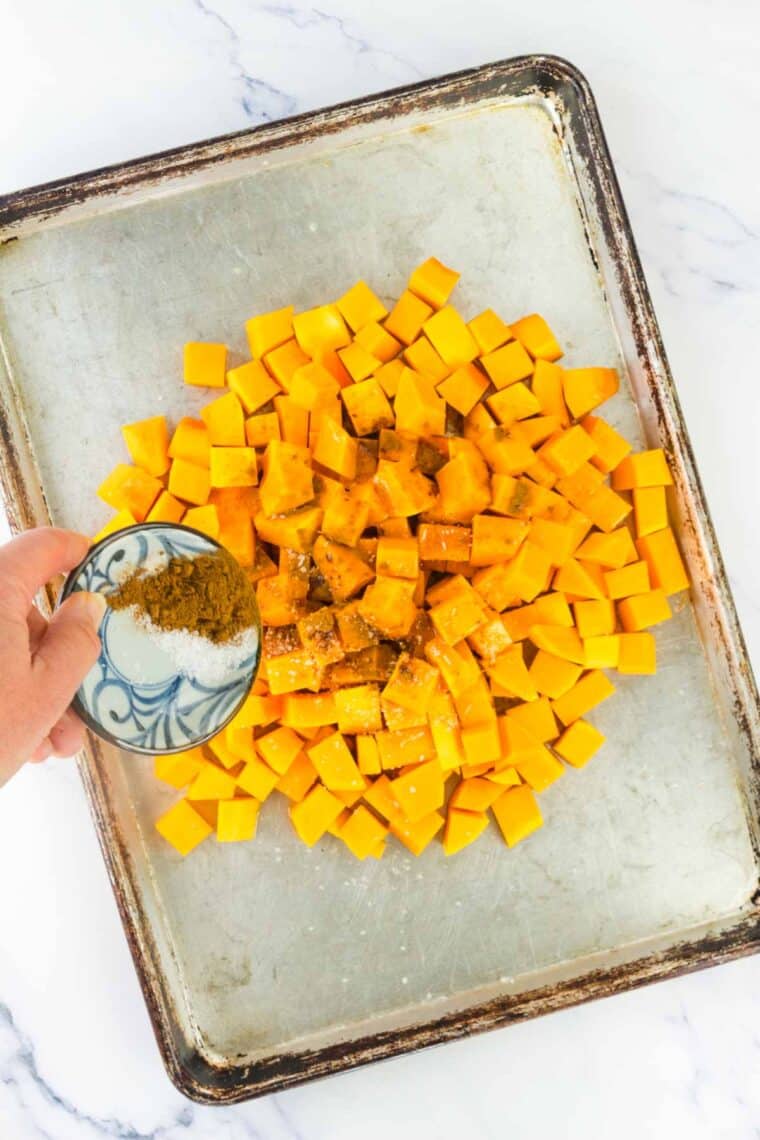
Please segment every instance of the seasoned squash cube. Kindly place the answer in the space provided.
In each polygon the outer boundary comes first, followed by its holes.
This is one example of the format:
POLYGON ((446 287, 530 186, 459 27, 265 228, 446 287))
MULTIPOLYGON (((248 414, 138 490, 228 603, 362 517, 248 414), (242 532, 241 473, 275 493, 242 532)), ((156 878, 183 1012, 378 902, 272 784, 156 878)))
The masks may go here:
POLYGON ((398 355, 402 348, 402 344, 377 322, 373 321, 363 326, 355 335, 355 343, 361 346, 375 358, 385 364, 391 361, 398 355))
POLYGON ((401 359, 393 359, 388 362, 383 364, 377 371, 374 376, 389 398, 395 397, 398 385, 399 378, 407 367, 401 359))
POLYGON ((418 470, 414 469, 405 461, 396 462, 380 458, 373 482, 386 509, 386 517, 406 517, 424 512, 431 508, 435 500, 434 484, 418 470))
POLYGON ((573 474, 587 462, 595 453, 595 446, 591 438, 580 425, 574 425, 556 436, 549 439, 540 449, 540 456, 561 476, 568 476, 573 474))
POLYGON ((387 315, 388 311, 382 302, 368 285, 363 280, 359 280, 336 302, 336 306, 351 330, 355 333, 370 323, 382 321, 387 315))
POLYGON ((377 742, 374 735, 365 734, 362 732, 356 735, 355 741, 358 767, 360 772, 364 775, 378 775, 382 772, 377 742))
POLYGON ((479 350, 476 340, 461 316, 452 306, 446 305, 427 319, 423 327, 426 335, 446 365, 453 370, 473 360, 478 356, 479 350))
POLYGON ((256 743, 259 753, 268 766, 280 775, 285 774, 303 747, 303 740, 292 728, 282 726, 258 738, 256 743))
POLYGON ((561 366, 538 358, 536 362, 531 384, 533 393, 539 403, 544 415, 557 415, 561 426, 568 426, 570 422, 570 416, 565 402, 563 381, 564 371, 561 366))
POLYGON ((159 479, 141 468, 119 463, 98 487, 97 493, 100 498, 115 510, 128 510, 138 523, 144 521, 151 507, 163 488, 159 479))
POLYGON ((272 440, 266 449, 265 462, 265 472, 260 485, 261 504, 265 515, 276 515, 292 510, 310 501, 314 496, 313 481, 309 453, 304 449, 282 441, 272 440))
POLYGON ((487 814, 468 811, 463 811, 450 806, 448 810, 443 840, 444 853, 448 856, 455 854, 479 838, 488 825, 489 820, 487 814))
POLYGON ((391 793, 398 804, 403 815, 409 822, 415 823, 431 812, 439 809, 444 803, 444 783, 442 770, 436 759, 431 759, 416 766, 406 773, 391 781, 391 793))
POLYGON ((264 669, 271 693, 276 696, 294 692, 303 689, 318 691, 321 686, 323 668, 308 652, 298 649, 265 660, 264 669))
POLYGON ((534 359, 541 359, 551 362, 555 361, 563 355, 561 348, 544 318, 538 314, 532 314, 520 319, 512 325, 512 333, 534 359))
POLYGON ((210 456, 210 480, 212 488, 249 486, 257 484, 257 462, 255 448, 240 446, 212 446, 210 456))
POLYGON ((213 387, 221 388, 225 386, 227 349, 225 344, 204 342, 187 342, 184 347, 184 382, 192 386, 213 387))
POLYGON ((310 356, 305 353, 293 337, 266 354, 264 358, 265 366, 283 390, 289 391, 292 380, 298 369, 310 362, 310 356))
POLYGON ((397 660, 393 671, 383 691, 384 699, 411 711, 421 713, 424 719, 438 684, 439 674, 438 669, 425 661, 403 652, 397 660))
POLYGON ((445 401, 437 393, 433 381, 427 377, 415 372, 410 368, 405 368, 398 381, 394 405, 397 429, 421 436, 443 435, 445 430, 446 408, 445 401))
POLYGON ((488 380, 474 363, 467 363, 460 366, 437 385, 438 394, 452 407, 461 414, 465 416, 469 414, 487 390, 489 386, 488 380))
POLYGON ((313 557, 320 572, 325 579, 334 600, 338 602, 347 601, 374 579, 374 571, 353 548, 346 547, 320 536, 314 544, 313 557))
POLYGON ((366 782, 360 772, 342 733, 338 731, 331 733, 322 740, 308 747, 306 751, 321 780, 330 791, 347 791, 364 789, 366 782))
POLYGON ((299 802, 293 804, 290 808, 290 817, 297 834, 302 841, 311 847, 321 838, 342 812, 344 808, 342 801, 319 783, 299 802))
POLYGON ((180 522, 185 514, 185 505, 166 491, 162 491, 146 516, 146 522, 163 522, 176 523, 180 522))
POLYGON ((404 358, 411 369, 429 378, 437 385, 449 375, 451 368, 443 361, 426 336, 422 335, 405 350, 403 354, 404 358))
POLYGON ((526 524, 516 519, 495 517, 490 515, 478 514, 472 518, 472 534, 471 565, 476 566, 485 566, 498 562, 505 562, 515 556, 528 532, 526 524))
POLYGON ((382 731, 383 725, 379 690, 377 684, 365 684, 337 690, 334 697, 337 714, 337 719, 339 732, 345 734, 373 733, 382 731))
POLYGON ((605 534, 596 532, 588 536, 578 549, 577 556, 587 562, 595 563, 606 569, 619 569, 627 563, 635 562, 637 558, 637 553, 629 530, 625 526, 605 534))
POLYGON ((436 258, 430 257, 416 268, 412 273, 409 280, 409 290, 435 309, 439 309, 446 304, 461 274, 446 266, 436 258))
MULTIPOLYGON (((527 385, 522 382, 517 382, 499 390, 496 394, 487 398, 486 402, 492 414, 503 426, 509 427, 518 421, 540 414, 541 409, 540 404, 527 385)), ((532 439, 528 445, 533 446, 532 439)))
POLYGON ((272 439, 278 440, 282 438, 279 418, 276 412, 270 412, 250 416, 245 422, 245 429, 246 443, 251 447, 266 447, 272 439))
POLYGON ((523 786, 507 789, 492 806, 493 813, 497 823, 508 846, 512 847, 542 826, 543 820, 537 801, 529 786, 523 786))
POLYGON ((378 574, 401 578, 417 580, 419 572, 419 555, 417 539, 413 537, 407 538, 382 536, 378 543, 376 557, 376 570, 378 574))
POLYGON ((252 357, 256 360, 260 360, 272 351, 293 337, 293 317, 294 309, 292 305, 263 314, 256 315, 245 322, 245 329, 252 357))
POLYGON ((382 576, 378 576, 367 588, 359 603, 358 612, 365 621, 382 635, 392 638, 402 638, 408 635, 418 612, 412 599, 416 583, 406 580, 382 576))
POLYGON ((184 799, 175 804, 156 821, 155 826, 160 835, 177 850, 184 857, 212 833, 213 829, 198 811, 184 799))
POLYGON ((227 385, 243 407, 245 413, 249 415, 257 411, 281 392, 280 385, 276 383, 260 360, 254 360, 227 371, 227 385))
POLYGON ((313 461, 331 472, 348 481, 355 479, 358 450, 357 441, 344 430, 340 424, 331 419, 327 418, 322 420, 313 453, 313 461))
POLYGON ((208 468, 200 467, 181 459, 173 459, 169 473, 168 488, 171 494, 180 499, 198 506, 204 505, 208 500, 210 489, 210 477, 208 468))

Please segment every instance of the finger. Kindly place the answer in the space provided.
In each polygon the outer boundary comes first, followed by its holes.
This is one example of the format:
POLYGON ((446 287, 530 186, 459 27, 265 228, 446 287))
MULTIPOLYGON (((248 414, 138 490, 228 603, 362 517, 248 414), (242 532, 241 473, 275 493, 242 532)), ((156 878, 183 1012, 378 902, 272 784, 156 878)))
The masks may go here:
POLYGON ((23 533, 0 548, 0 583, 2 587, 2 594, 23 607, 23 612, 29 609, 36 594, 41 587, 57 574, 72 569, 85 557, 89 548, 89 539, 85 536, 57 528, 39 528, 23 533))
POLYGON ((63 715, 86 674, 97 659, 100 651, 100 641, 97 633, 106 605, 103 595, 78 592, 70 596, 53 616, 32 660, 32 692, 38 696, 37 708, 30 713, 36 720, 34 727, 41 736, 47 734, 63 715))
POLYGON ((72 709, 68 709, 49 733, 52 755, 64 757, 71 756, 80 751, 84 743, 85 728, 72 709))
POLYGON ((27 624, 29 632, 29 641, 30 653, 34 655, 49 624, 34 604, 29 611, 27 618, 27 624))
POLYGON ((36 747, 29 758, 29 763, 38 763, 42 762, 48 758, 52 751, 52 743, 50 737, 46 736, 44 740, 36 747))

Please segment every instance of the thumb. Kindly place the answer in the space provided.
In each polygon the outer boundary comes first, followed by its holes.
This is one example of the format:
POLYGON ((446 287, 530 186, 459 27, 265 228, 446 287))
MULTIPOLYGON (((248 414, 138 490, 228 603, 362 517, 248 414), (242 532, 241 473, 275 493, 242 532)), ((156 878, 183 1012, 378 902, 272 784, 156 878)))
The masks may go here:
POLYGON ((101 647, 98 631, 107 604, 103 595, 81 591, 71 595, 54 614, 34 655, 32 663, 33 684, 44 702, 42 717, 45 722, 39 726, 46 732, 58 721, 68 706, 85 676, 98 657, 101 647))

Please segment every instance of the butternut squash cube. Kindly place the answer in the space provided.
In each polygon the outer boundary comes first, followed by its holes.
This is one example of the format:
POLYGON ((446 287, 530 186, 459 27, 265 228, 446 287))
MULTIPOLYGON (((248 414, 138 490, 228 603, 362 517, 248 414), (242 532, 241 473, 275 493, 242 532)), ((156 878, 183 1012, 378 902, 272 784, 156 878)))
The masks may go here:
POLYGON ((362 280, 358 280, 335 304, 350 329, 355 333, 370 323, 382 321, 387 315, 388 311, 382 302, 368 285, 362 280))
POLYGON ((431 759, 416 766, 405 774, 391 780, 390 787, 391 793, 398 804, 403 815, 410 823, 414 823, 441 807, 444 801, 444 787, 443 774, 437 759, 431 759))
POLYGON ((393 671, 383 691, 383 700, 395 703, 405 709, 420 714, 424 722, 439 680, 439 670, 425 661, 403 652, 397 660, 393 671))
POLYGON ((466 811, 485 812, 503 792, 503 788, 496 784, 485 779, 477 778, 461 780, 458 784, 449 802, 451 806, 466 811))
POLYGON ((185 513, 185 505, 168 492, 162 490, 146 517, 146 522, 159 522, 178 523, 182 520, 185 513))
POLYGON ((446 685, 454 697, 459 697, 479 681, 480 671, 474 660, 469 660, 464 658, 441 638, 436 637, 425 645, 424 652, 429 662, 437 667, 446 685))
POLYGON ((540 413, 541 409, 539 402, 524 382, 517 382, 499 390, 495 395, 487 398, 486 402, 492 414, 502 425, 509 427, 517 421, 523 420, 540 413))
POLYGON ((480 355, 484 355, 492 352, 513 338, 512 329, 490 308, 485 310, 468 322, 468 327, 477 343, 480 355))
POLYGON ((314 543, 313 558, 321 574, 323 575, 334 600, 338 602, 347 601, 374 579, 374 572, 353 548, 346 547, 320 536, 314 543))
MULTIPOLYGON (((580 531, 574 523, 562 523, 553 521, 549 519, 535 519, 531 525, 528 533, 530 540, 547 554, 553 567, 558 568, 564 565, 573 555, 578 545, 580 531)), ((590 528, 590 523, 580 523, 584 531, 590 528)))
POLYGON ((305 752, 301 752, 292 763, 286 773, 280 777, 276 784, 276 789, 292 801, 300 802, 317 781, 319 775, 305 752))
POLYGON ((419 555, 417 539, 413 537, 407 538, 398 538, 383 536, 378 541, 376 557, 376 570, 378 574, 401 578, 417 580, 419 572, 419 555))
POLYGON ((533 361, 520 342, 516 340, 512 340, 494 351, 484 355, 481 362, 492 382, 497 389, 502 389, 531 376, 534 369, 533 361))
POLYGON ((299 345, 303 351, 313 358, 323 351, 345 347, 351 340, 351 335, 337 306, 333 304, 326 304, 293 316, 293 329, 299 345))
POLYGON ((377 743, 374 735, 362 733, 356 735, 355 741, 357 758, 357 765, 362 775, 379 775, 382 771, 377 743))
MULTIPOLYGON (((435 748, 429 729, 425 726, 396 731, 387 731, 376 734, 380 759, 383 770, 397 770, 411 764, 418 764, 435 759, 435 748)), ((365 798, 374 808, 376 804, 365 794, 365 798)), ((396 811, 401 814, 400 804, 396 803, 396 811)))
POLYGON ((581 666, 540 649, 532 662, 529 672, 530 679, 540 695, 555 699, 561 697, 571 689, 579 679, 583 670, 581 666))
MULTIPOLYGON (((561 431, 562 425, 558 415, 549 415, 533 414, 528 418, 512 421, 510 429, 512 435, 522 440, 532 448, 536 448, 561 431)), ((525 387, 521 384, 512 386, 497 395, 503 395, 504 391, 508 393, 514 389, 525 387)))
POLYGON ((437 472, 435 477, 439 488, 439 506, 445 521, 453 523, 470 523, 474 516, 486 509, 490 502, 490 490, 487 473, 483 473, 479 463, 470 455, 463 452, 455 456, 437 472))
POLYGON ((662 486, 634 488, 632 494, 637 537, 642 537, 656 532, 666 528, 668 524, 668 519, 665 488, 662 486))
POLYGON ((592 670, 584 675, 566 694, 552 702, 552 710, 565 727, 581 717, 614 693, 615 687, 601 670, 592 670))
POLYGON ((672 485, 673 481, 664 453, 661 448, 657 448, 629 455, 621 461, 612 474, 612 488, 617 491, 640 488, 672 485))
POLYGON ((581 419, 602 403, 616 394, 619 388, 619 378, 616 370, 609 368, 578 368, 576 369, 565 369, 563 379, 565 401, 572 416, 576 419, 581 419))
POLYGON ((523 786, 507 789, 492 806, 494 816, 506 843, 511 848, 541 827, 543 820, 537 801, 529 786, 523 786))
POLYGON ((275 349, 293 337, 293 319, 294 307, 291 305, 277 310, 255 316, 245 322, 245 329, 252 357, 256 360, 260 360, 275 349))
POLYGON ((374 479, 374 484, 387 513, 385 517, 406 517, 424 512, 430 509, 435 500, 434 484, 418 470, 414 469, 406 462, 380 459, 374 479))
POLYGON ((574 629, 537 623, 530 628, 529 638, 536 647, 582 665, 585 664, 585 651, 578 632, 574 629))
POLYGON ((98 543, 111 534, 115 533, 129 526, 135 525, 137 521, 130 511, 125 508, 116 513, 92 538, 92 544, 98 543))
POLYGON ((218 488, 227 487, 253 486, 257 483, 257 465, 256 452, 254 448, 242 446, 218 446, 212 445, 210 455, 210 485, 218 488))
POLYGON ((358 859, 363 860, 375 851, 382 845, 388 830, 364 805, 359 805, 350 815, 346 822, 340 826, 338 834, 349 849, 358 859))
POLYGON ((648 564, 643 560, 629 564, 619 569, 604 572, 604 578, 606 585, 606 591, 609 597, 615 600, 629 597, 640 594, 647 594, 650 590, 648 564))
POLYGON ((470 764, 489 765, 494 764, 500 758, 502 750, 501 739, 496 718, 492 716, 490 720, 477 724, 463 725, 461 729, 461 739, 466 761, 470 764))
POLYGON ((301 801, 293 804, 289 810, 291 821, 299 838, 310 847, 314 846, 343 811, 344 805, 340 799, 320 784, 316 784, 301 801))
POLYGON ((198 466, 209 466, 210 447, 207 427, 203 421, 189 417, 183 417, 178 423, 172 436, 168 450, 169 457, 173 459, 183 459, 198 466))
POLYGON ((563 351, 544 318, 538 314, 532 314, 520 319, 512 325, 512 333, 534 359, 541 359, 551 362, 555 361, 563 355, 563 351))
POLYGON ((605 532, 609 532, 620 526, 632 509, 632 505, 607 486, 600 486, 586 501, 582 508, 585 513, 593 523, 605 532))
POLYGON ((568 426, 570 422, 570 417, 564 397, 563 368, 555 363, 539 359, 535 363, 535 367, 532 378, 532 391, 538 401, 543 415, 557 415, 561 426, 568 426))
POLYGON ((592 669, 618 668, 620 645, 619 635, 615 634, 589 636, 583 640, 586 667, 592 669))
POLYGON ((412 273, 409 280, 409 290, 435 309, 439 309, 445 305, 460 277, 459 273, 451 269, 432 256, 419 265, 412 273))
POLYGON ((232 842, 247 841, 253 839, 255 835, 258 815, 260 804, 255 798, 238 798, 219 802, 216 832, 218 842, 232 842))
POLYGON ((334 406, 334 402, 340 390, 340 386, 331 373, 318 361, 309 361, 295 371, 290 381, 289 396, 296 405, 310 412, 334 406))
POLYGON ((601 471, 607 474, 614 470, 632 450, 632 445, 618 432, 609 424, 601 418, 589 414, 583 418, 581 425, 593 441, 596 449, 595 455, 591 458, 591 462, 601 471))
POLYGON ((443 846, 445 854, 449 856, 457 853, 475 841, 481 835, 488 825, 489 820, 487 814, 468 811, 462 811, 454 807, 449 807, 443 839, 443 846))
POLYGON ((490 383, 474 363, 467 363, 460 366, 437 385, 438 394, 452 407, 461 414, 465 416, 469 414, 488 389, 490 383))
POLYGON ((656 670, 656 644, 654 636, 647 632, 627 632, 619 635, 620 647, 618 666, 618 672, 625 674, 654 674, 656 670))
POLYGON ((516 555, 528 532, 526 524, 516 519, 495 517, 490 515, 478 514, 472 518, 472 533, 471 566, 487 566, 496 562, 505 562, 516 555))
POLYGON ((303 740, 292 728, 282 726, 257 739, 257 748, 262 758, 272 770, 281 775, 285 774, 303 747, 303 740))
POLYGON ((122 426, 121 431, 132 461, 152 475, 161 476, 168 470, 170 461, 168 452, 169 438, 165 415, 159 415, 122 426))
POLYGON ((281 388, 288 392, 293 378, 299 368, 310 362, 310 356, 305 353, 293 337, 267 353, 264 357, 264 363, 267 369, 279 384, 281 388))
POLYGON ((406 580, 379 576, 367 588, 359 603, 358 612, 365 621, 382 635, 391 638, 402 638, 407 636, 417 615, 417 608, 412 600, 416 583, 406 580))
POLYGON ((383 364, 377 371, 374 378, 378 381, 383 390, 389 398, 395 397, 399 379, 407 366, 399 359, 393 359, 388 362, 383 364))
POLYGON ((155 826, 160 835, 178 851, 180 855, 185 856, 212 833, 213 829, 193 806, 183 799, 176 803, 156 821, 155 826))
POLYGON ((535 792, 542 792, 564 774, 564 768, 545 746, 540 745, 514 764, 516 769, 525 783, 535 792))
POLYGON ((689 588, 689 579, 676 542, 674 534, 671 527, 636 539, 636 546, 640 556, 648 564, 652 588, 662 589, 667 596, 689 588))
POLYGON ((183 788, 193 780, 200 770, 205 758, 201 747, 170 755, 159 755, 154 758, 154 775, 160 780, 179 790, 183 788))
POLYGON ((379 690, 376 684, 367 684, 340 689, 336 692, 334 697, 337 715, 339 733, 350 734, 374 733, 383 730, 383 724, 379 690))
POLYGON ((365 786, 365 780, 361 774, 341 732, 333 732, 317 743, 307 748, 307 753, 325 787, 334 792, 341 791, 362 790, 365 786))
POLYGON ((383 364, 390 362, 398 355, 402 348, 401 343, 376 321, 371 321, 356 332, 354 341, 383 364))
POLYGON ((413 824, 405 820, 400 816, 390 821, 390 832, 396 838, 415 856, 421 855, 443 826, 445 821, 443 815, 436 810, 413 824))
POLYGON ((405 368, 398 380, 394 405, 397 430, 421 436, 443 435, 445 431, 446 411, 446 403, 437 393, 433 381, 427 377, 415 372, 410 368, 405 368))
MULTIPOLYGON (((187 799, 201 801, 231 798, 234 794, 236 785, 235 780, 231 775, 216 764, 208 760, 204 760, 197 774, 186 793, 187 799)), ((217 749, 214 750, 216 756, 217 750, 222 751, 222 741, 216 741, 217 749)), ((237 763, 237 758, 233 758, 234 762, 232 766, 237 763)))
POLYGON ((348 481, 355 479, 358 451, 357 441, 344 430, 340 424, 330 419, 325 419, 321 423, 317 440, 312 453, 314 462, 348 481))
POLYGON ((479 353, 478 344, 462 317, 452 306, 446 305, 427 319, 423 327, 426 335, 446 365, 453 370, 475 359, 479 353))
POLYGON ((553 746, 554 750, 568 763, 577 768, 584 767, 605 741, 604 735, 588 722, 578 719, 567 728, 553 746))
POLYGON ((169 473, 168 488, 171 494, 180 499, 198 506, 204 505, 208 500, 211 487, 209 470, 181 459, 173 459, 169 473))
POLYGON ((261 482, 260 491, 261 504, 265 515, 281 514, 294 509, 310 501, 314 496, 313 479, 308 450, 283 441, 272 440, 266 449, 265 460, 265 472, 261 482))
POLYGON ((262 513, 257 514, 254 521, 258 535, 262 540, 287 549, 304 553, 310 551, 314 545, 315 537, 322 521, 323 513, 321 509, 316 507, 306 507, 279 517, 268 517, 262 513))
POLYGON ((276 412, 251 415, 245 422, 245 429, 246 443, 251 447, 266 447, 272 439, 278 440, 282 438, 279 418, 276 412))
POLYGON ((254 413, 280 393, 281 389, 260 360, 254 360, 227 371, 227 385, 239 401, 247 415, 254 413))
POLYGON ((422 335, 403 352, 404 359, 410 368, 431 380, 437 385, 450 374, 451 369, 442 359, 425 335, 422 335))
POLYGON ((408 346, 419 336, 423 326, 433 312, 433 308, 407 289, 402 294, 385 321, 385 329, 399 341, 408 346))
POLYGON ((609 599, 603 599, 581 600, 574 602, 573 607, 577 629, 580 636, 584 640, 592 637, 606 635, 614 633, 616 626, 616 615, 614 603, 609 599))
POLYGON ((529 733, 538 743, 545 743, 555 739, 558 734, 558 729, 553 710, 553 704, 544 696, 536 700, 520 704, 509 709, 506 714, 507 723, 514 722, 529 733))
POLYGON ((227 350, 226 345, 218 343, 202 342, 187 342, 184 347, 184 383, 194 386, 213 387, 221 388, 225 386, 226 362, 227 350))
POLYGON ((331 693, 292 693, 282 698, 282 710, 280 718, 282 724, 299 731, 304 728, 322 727, 337 723, 338 714, 335 695, 331 693))
POLYGON ((500 695, 506 695, 513 698, 519 698, 525 701, 534 701, 538 696, 538 690, 524 662, 522 645, 514 644, 506 647, 491 661, 485 663, 485 669, 491 681, 503 691, 500 695))
POLYGON ((98 487, 97 493, 100 498, 115 510, 128 510, 138 523, 144 521, 151 507, 163 488, 160 480, 141 468, 119 463, 98 487))
POLYGON ((294 650, 275 657, 265 658, 265 668, 266 678, 272 695, 278 696, 304 689, 319 691, 321 684, 323 669, 310 653, 302 650, 294 650))
POLYGON ((672 617, 672 612, 667 600, 667 597, 662 589, 656 589, 649 592, 626 598, 618 603, 618 612, 623 629, 627 632, 637 632, 648 628, 672 617))
POLYGON ((625 526, 605 534, 596 532, 588 536, 578 549, 577 554, 580 559, 600 565, 605 569, 619 569, 626 564, 637 560, 637 553, 629 531, 625 526))
POLYGON ((595 452, 595 446, 590 436, 578 425, 574 425, 555 437, 549 439, 540 449, 540 456, 561 476, 571 475, 584 465, 595 452))
POLYGON ((453 646, 470 635, 483 623, 483 605, 474 590, 465 596, 458 596, 434 605, 429 612, 431 620, 437 632, 446 643, 453 646))
POLYGON ((202 408, 200 414, 208 430, 208 438, 211 445, 228 446, 242 446, 245 442, 245 425, 242 405, 234 392, 227 392, 202 408))

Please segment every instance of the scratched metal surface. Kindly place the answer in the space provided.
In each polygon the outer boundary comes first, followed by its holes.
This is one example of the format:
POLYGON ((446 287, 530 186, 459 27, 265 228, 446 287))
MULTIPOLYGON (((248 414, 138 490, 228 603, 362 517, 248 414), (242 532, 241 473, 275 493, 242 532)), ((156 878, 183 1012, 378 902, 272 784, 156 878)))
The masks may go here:
MULTIPOLYGON (((656 678, 621 678, 617 695, 592 718, 610 739, 601 756, 582 772, 571 771, 541 798, 547 827, 511 853, 492 828, 476 845, 449 861, 437 845, 417 861, 393 844, 381 863, 358 864, 330 837, 310 851, 293 839, 282 804, 266 804, 255 844, 223 848, 209 841, 184 863, 160 842, 151 823, 175 795, 153 781, 147 761, 103 747, 91 753, 85 773, 114 866, 130 866, 131 881, 116 876, 117 893, 141 933, 132 939, 165 1052, 196 1057, 220 1071, 428 1021, 489 998, 532 990, 550 980, 637 956, 639 946, 665 948, 746 914, 758 880, 748 797, 746 748, 733 722, 726 644, 687 469, 680 466, 679 509, 688 556, 699 581, 696 609, 686 603, 658 634, 660 670, 656 678)), ((0 328, 5 360, 4 399, 21 414, 14 430, 26 467, 22 482, 34 499, 34 457, 46 499, 31 508, 58 523, 91 532, 105 517, 93 490, 121 452, 119 424, 160 410, 178 418, 205 400, 180 384, 181 344, 188 339, 224 339, 243 357, 243 321, 255 312, 293 301, 304 308, 339 294, 362 275, 390 302, 413 265, 432 252, 464 272, 456 300, 467 318, 488 304, 508 318, 540 309, 567 347, 567 363, 617 365, 626 375, 623 392, 608 409, 613 422, 639 443, 673 431, 673 411, 659 404, 643 365, 626 294, 595 211, 587 158, 556 132, 557 107, 550 99, 502 97, 469 107, 451 106, 376 122, 207 170, 202 177, 82 205, 24 230, 0 251, 0 328)), ((232 1093, 258 1088, 255 1070, 232 1079, 232 1093)))

